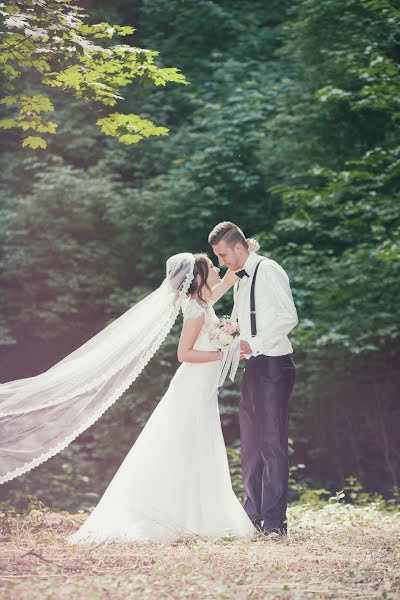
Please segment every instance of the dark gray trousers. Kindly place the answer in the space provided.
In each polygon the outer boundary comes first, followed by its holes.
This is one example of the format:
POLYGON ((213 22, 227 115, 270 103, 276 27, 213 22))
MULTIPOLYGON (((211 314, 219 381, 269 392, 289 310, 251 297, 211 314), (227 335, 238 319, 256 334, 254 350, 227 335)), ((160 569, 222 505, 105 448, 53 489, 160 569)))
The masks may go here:
POLYGON ((295 380, 295 367, 291 354, 280 356, 258 355, 247 360, 242 385, 242 397, 239 408, 242 471, 245 495, 244 508, 252 521, 259 519, 264 520, 264 527, 284 527, 286 519, 288 483, 289 470, 288 461, 288 404, 295 380))

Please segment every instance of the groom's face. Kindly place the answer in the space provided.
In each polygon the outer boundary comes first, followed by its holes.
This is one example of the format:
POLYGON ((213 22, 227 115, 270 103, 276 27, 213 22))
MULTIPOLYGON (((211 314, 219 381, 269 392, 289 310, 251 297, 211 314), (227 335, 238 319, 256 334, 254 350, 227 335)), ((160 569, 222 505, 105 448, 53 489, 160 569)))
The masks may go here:
POLYGON ((233 271, 240 269, 243 265, 247 257, 244 254, 244 249, 242 245, 238 243, 232 246, 228 244, 222 239, 218 244, 212 246, 214 254, 217 256, 220 266, 225 266, 233 271))

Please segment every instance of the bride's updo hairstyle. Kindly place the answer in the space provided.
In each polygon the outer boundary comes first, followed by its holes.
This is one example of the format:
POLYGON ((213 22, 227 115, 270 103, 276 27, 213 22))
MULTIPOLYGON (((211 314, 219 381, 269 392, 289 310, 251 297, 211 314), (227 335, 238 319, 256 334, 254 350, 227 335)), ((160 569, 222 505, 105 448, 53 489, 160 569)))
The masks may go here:
POLYGON ((211 289, 207 283, 207 280, 209 272, 209 265, 207 259, 207 255, 199 253, 198 254, 194 254, 195 260, 194 268, 193 272, 194 276, 193 280, 188 290, 188 295, 196 293, 201 302, 206 303, 208 302, 202 296, 202 291, 205 286, 211 293, 211 289))

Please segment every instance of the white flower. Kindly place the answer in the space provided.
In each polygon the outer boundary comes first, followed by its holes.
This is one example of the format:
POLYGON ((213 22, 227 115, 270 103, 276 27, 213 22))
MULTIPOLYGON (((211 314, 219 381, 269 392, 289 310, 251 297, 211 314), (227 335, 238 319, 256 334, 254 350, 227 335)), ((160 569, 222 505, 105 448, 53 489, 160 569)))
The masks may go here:
POLYGON ((220 342, 225 345, 226 345, 230 344, 233 339, 234 338, 230 335, 226 333, 222 332, 219 337, 220 342))

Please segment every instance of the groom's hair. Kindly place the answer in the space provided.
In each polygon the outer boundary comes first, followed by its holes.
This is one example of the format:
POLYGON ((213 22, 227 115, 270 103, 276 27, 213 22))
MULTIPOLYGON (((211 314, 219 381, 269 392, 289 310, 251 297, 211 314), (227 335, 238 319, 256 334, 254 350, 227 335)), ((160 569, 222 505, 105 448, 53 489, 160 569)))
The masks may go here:
POLYGON ((211 246, 217 245, 222 239, 232 248, 236 243, 241 243, 248 250, 248 246, 245 237, 242 231, 237 225, 233 223, 228 221, 224 221, 216 225, 211 232, 208 237, 208 241, 211 246))

